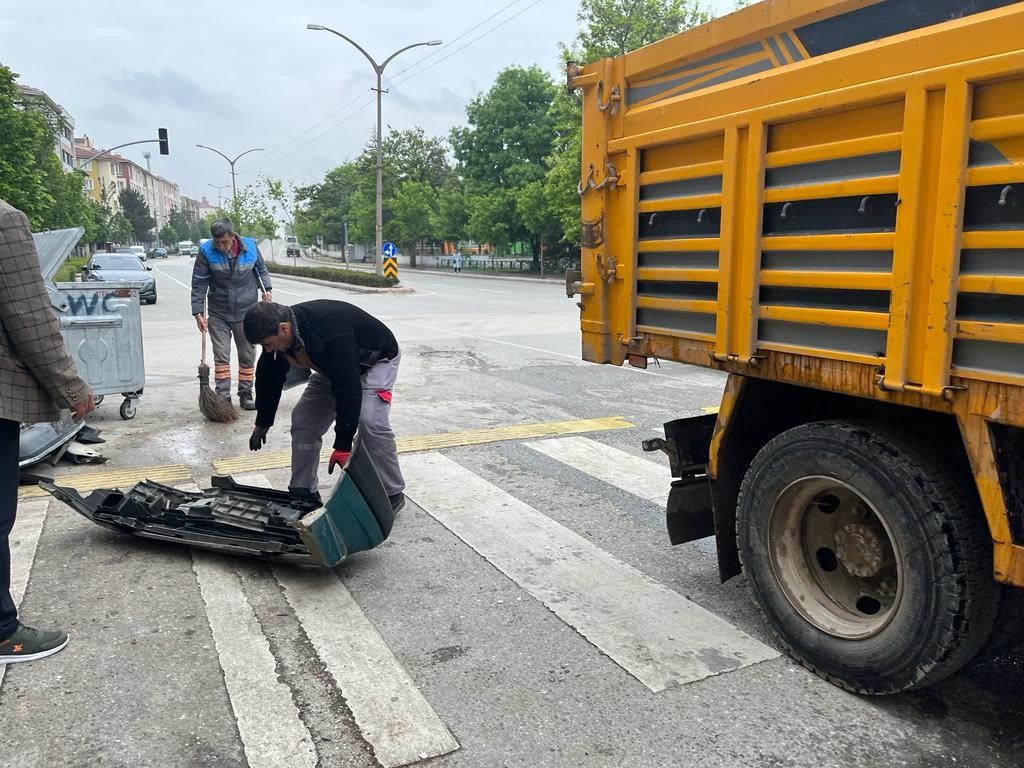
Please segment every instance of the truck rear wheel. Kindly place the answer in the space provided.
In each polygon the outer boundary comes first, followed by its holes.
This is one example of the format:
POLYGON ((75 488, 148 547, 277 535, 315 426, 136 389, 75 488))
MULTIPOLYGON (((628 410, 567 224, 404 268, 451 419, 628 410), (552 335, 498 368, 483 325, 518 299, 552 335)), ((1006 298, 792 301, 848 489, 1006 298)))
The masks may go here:
POLYGON ((992 543, 970 480, 921 442, 881 425, 839 421, 805 424, 778 435, 757 454, 744 477, 737 504, 737 543, 753 592, 776 633, 796 660, 835 684, 863 694, 886 694, 927 686, 957 671, 976 654, 992 632, 1000 594, 992 575, 992 543))

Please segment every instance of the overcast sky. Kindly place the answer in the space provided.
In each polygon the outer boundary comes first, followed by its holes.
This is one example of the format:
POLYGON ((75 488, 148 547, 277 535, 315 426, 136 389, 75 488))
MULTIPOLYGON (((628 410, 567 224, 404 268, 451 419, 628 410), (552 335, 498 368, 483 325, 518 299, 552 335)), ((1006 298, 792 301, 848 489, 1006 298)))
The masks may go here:
MULTIPOLYGON (((20 75, 19 82, 44 90, 74 117, 76 135, 87 134, 98 148, 156 136, 158 126, 169 130, 171 155, 159 156, 155 145, 125 148, 120 153, 144 166, 143 151, 150 150, 152 171, 178 184, 183 195, 217 201, 216 185, 230 185, 229 163, 195 144, 209 145, 232 157, 255 146, 267 149, 241 158, 236 166, 238 188, 255 182, 261 172, 298 184, 318 182, 326 171, 357 155, 372 135, 375 124, 374 72, 360 53, 338 36, 305 29, 308 22, 331 27, 353 38, 379 62, 399 48, 415 42, 442 39, 444 46, 415 48, 400 55, 385 69, 383 124, 399 130, 421 125, 429 135, 446 136, 450 127, 465 123, 465 104, 490 87, 497 73, 508 66, 537 64, 562 81, 556 44, 571 42, 577 31, 578 0, 309 0, 133 1, 0 0, 0 62, 20 75)), ((732 8, 735 0, 705 0, 718 14, 732 8)))

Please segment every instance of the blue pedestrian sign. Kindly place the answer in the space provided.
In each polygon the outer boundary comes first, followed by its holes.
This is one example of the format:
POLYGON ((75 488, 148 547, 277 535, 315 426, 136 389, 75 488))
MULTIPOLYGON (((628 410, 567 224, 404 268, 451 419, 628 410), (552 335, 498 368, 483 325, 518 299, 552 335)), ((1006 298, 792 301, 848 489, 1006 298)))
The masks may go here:
POLYGON ((397 249, 394 243, 390 242, 385 242, 382 246, 382 253, 384 257, 392 258, 397 255, 397 249))

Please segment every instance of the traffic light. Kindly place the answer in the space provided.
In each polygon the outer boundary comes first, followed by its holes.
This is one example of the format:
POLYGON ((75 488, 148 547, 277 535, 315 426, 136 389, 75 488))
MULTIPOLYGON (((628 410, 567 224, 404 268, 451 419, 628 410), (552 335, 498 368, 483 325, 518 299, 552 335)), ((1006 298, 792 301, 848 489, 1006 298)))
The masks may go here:
POLYGON ((169 155, 168 133, 166 128, 158 128, 159 152, 162 155, 169 155))

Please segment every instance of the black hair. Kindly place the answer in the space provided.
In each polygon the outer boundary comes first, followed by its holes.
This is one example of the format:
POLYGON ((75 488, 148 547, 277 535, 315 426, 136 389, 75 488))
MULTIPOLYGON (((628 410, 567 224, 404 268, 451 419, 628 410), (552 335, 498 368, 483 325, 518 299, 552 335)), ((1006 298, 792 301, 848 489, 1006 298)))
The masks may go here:
POLYGON ((235 232, 232 222, 227 218, 221 218, 213 221, 210 226, 210 233, 213 238, 220 238, 229 235, 234 234, 235 232))
POLYGON ((253 344, 259 344, 266 338, 277 335, 279 324, 292 321, 292 313, 288 306, 272 302, 259 301, 245 313, 243 324, 244 332, 248 341, 253 344))

